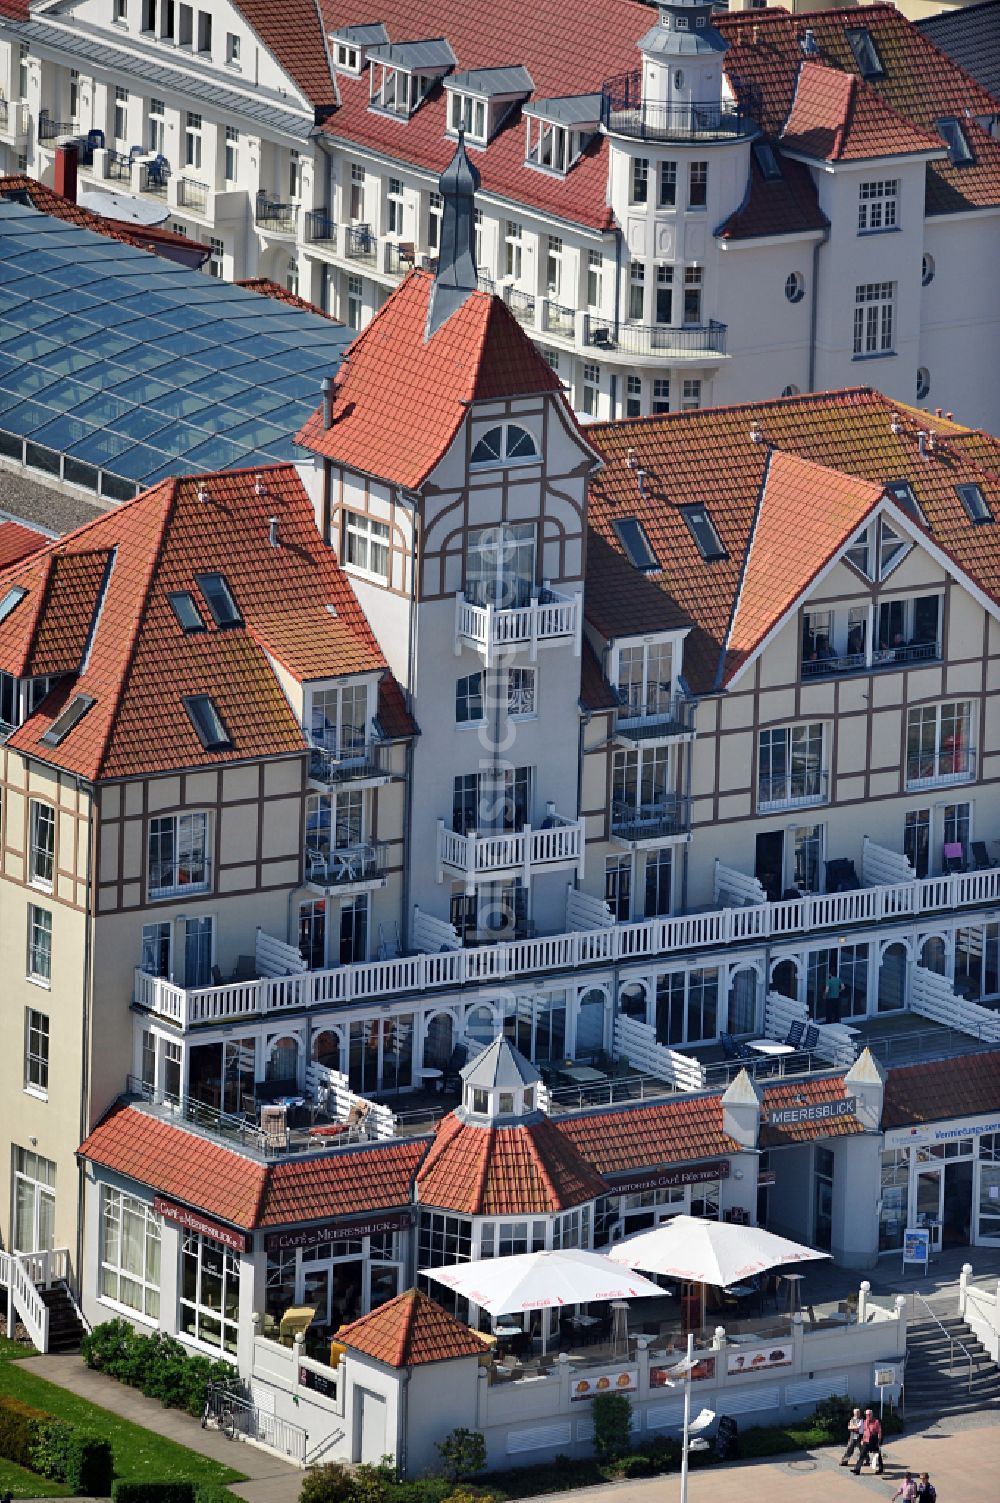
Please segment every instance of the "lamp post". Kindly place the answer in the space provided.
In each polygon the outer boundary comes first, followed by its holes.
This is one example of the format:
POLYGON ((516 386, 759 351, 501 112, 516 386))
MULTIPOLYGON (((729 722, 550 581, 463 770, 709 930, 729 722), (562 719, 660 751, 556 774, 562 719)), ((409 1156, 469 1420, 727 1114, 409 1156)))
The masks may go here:
POLYGON ((687 1351, 684 1359, 669 1370, 671 1378, 684 1377, 684 1404, 681 1473, 680 1503, 687 1503, 688 1468, 688 1458, 691 1445, 691 1432, 704 1430, 715 1418, 714 1410, 702 1409, 693 1423, 690 1415, 691 1393, 691 1376, 694 1365, 694 1333, 689 1331, 687 1339, 687 1351))

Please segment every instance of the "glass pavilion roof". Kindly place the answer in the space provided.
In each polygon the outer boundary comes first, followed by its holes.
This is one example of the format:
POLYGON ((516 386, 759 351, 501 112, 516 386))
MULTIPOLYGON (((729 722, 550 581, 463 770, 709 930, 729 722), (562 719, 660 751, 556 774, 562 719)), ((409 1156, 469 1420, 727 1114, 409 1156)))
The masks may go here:
POLYGON ((286 462, 298 456, 294 435, 320 401, 322 379, 335 373, 355 330, 0 198, 0 429, 145 488, 168 475, 286 462))

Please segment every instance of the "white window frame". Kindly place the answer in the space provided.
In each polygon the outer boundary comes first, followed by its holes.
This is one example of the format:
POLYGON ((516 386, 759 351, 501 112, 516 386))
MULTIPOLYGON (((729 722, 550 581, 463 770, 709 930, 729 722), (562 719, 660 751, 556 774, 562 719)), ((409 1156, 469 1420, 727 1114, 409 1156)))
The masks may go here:
POLYGON ((512 667, 507 669, 506 702, 508 715, 512 719, 526 719, 536 717, 538 712, 537 686, 537 671, 536 667, 512 667))
POLYGON ((858 234, 879 233, 898 229, 899 179, 863 180, 859 185, 858 234))
POLYGON ((237 33, 227 32, 226 39, 226 53, 225 62, 228 67, 239 70, 241 66, 241 38, 237 33))
POLYGON ((371 579, 388 582, 390 575, 390 529, 388 524, 344 507, 342 515, 343 563, 345 568, 371 579))
MULTIPOLYGON (((758 733, 756 755, 756 805, 758 814, 782 810, 822 805, 828 801, 826 760, 827 729, 824 721, 814 721, 764 727, 758 733), (784 774, 771 773, 766 781, 770 784, 766 790, 763 771, 764 737, 784 737, 784 774), (817 756, 815 748, 818 739, 818 765, 809 765, 817 756)), ((777 743, 770 740, 769 745, 773 748, 777 743)))
POLYGON ((113 135, 116 142, 121 143, 127 143, 129 90, 123 86, 119 85, 115 87, 113 114, 113 135))
POLYGON ((184 141, 184 167, 198 171, 202 169, 202 163, 203 137, 202 138, 203 118, 199 112, 186 111, 185 116, 184 141))
POLYGON ((149 1204, 111 1185, 102 1184, 99 1233, 98 1301, 127 1312, 129 1317, 157 1324, 160 1309, 161 1243, 161 1219, 149 1204), (139 1224, 135 1229, 141 1237, 141 1270, 127 1265, 127 1243, 138 1239, 125 1236, 126 1217, 139 1224), (108 1233, 113 1228, 113 1239, 108 1233))
POLYGON ((400 236, 404 233, 404 188, 402 179, 390 176, 387 180, 386 199, 386 234, 400 236))
POLYGON ((603 252, 599 249, 589 249, 587 255, 587 309, 599 311, 603 304, 603 252))
POLYGON ((581 410, 586 416, 597 417, 600 391, 600 366, 592 362, 584 362, 582 366, 581 395, 581 410))
POLYGON ((894 353, 896 286, 895 282, 883 281, 856 285, 853 336, 853 359, 871 358, 894 353))
POLYGON ((505 233, 504 237, 505 249, 504 274, 506 280, 517 282, 521 280, 523 264, 523 229, 520 222, 508 219, 505 222, 505 233))
POLYGON ((312 685, 308 692, 306 731, 310 743, 337 756, 348 757, 362 752, 370 739, 371 703, 370 685, 366 682, 349 682, 333 684, 312 685))
POLYGON ((239 179, 240 132, 238 127, 227 124, 225 128, 224 168, 226 184, 235 184, 239 179))
POLYGON ((239 1336, 239 1307, 240 1259, 239 1254, 199 1232, 183 1231, 181 1239, 180 1264, 178 1284, 178 1335, 220 1354, 236 1355, 239 1336), (217 1309, 203 1303, 206 1256, 215 1259, 221 1269, 222 1291, 220 1304, 217 1309), (193 1299, 185 1294, 187 1270, 192 1263, 195 1270, 196 1285, 193 1299), (233 1286, 236 1293, 236 1315, 226 1315, 227 1294, 231 1294, 233 1286), (220 1328, 218 1342, 205 1335, 206 1326, 217 1322, 220 1328), (191 1326, 185 1324, 185 1312, 190 1312, 191 1326))
POLYGON ((27 980, 50 990, 51 984, 53 941, 53 916, 52 911, 30 903, 27 910, 27 980))
POLYGON ((29 802, 29 880, 32 886, 51 893, 53 887, 55 867, 56 833, 56 812, 52 804, 32 798, 29 802), (48 839, 44 842, 40 837, 43 825, 47 830, 48 839))
POLYGON ((203 810, 175 814, 151 816, 147 827, 148 897, 150 901, 174 898, 209 891, 211 884, 210 828, 209 814, 203 810), (154 834, 161 840, 166 838, 168 824, 173 824, 172 840, 173 854, 168 873, 172 880, 162 881, 164 861, 160 860, 160 874, 155 884, 153 877, 153 856, 154 834), (195 879, 181 880, 182 870, 199 870, 199 858, 201 875, 195 879))
POLYGON ((973 699, 942 700, 934 705, 911 706, 907 712, 906 738, 905 788, 909 790, 968 783, 975 779, 975 751, 972 744, 975 728, 973 699), (919 746, 916 751, 910 750, 913 728, 933 726, 933 746, 928 751, 919 746), (957 742, 948 747, 943 740, 946 728, 958 724, 965 731, 957 742), (918 771, 914 775, 910 772, 916 758, 918 771))
POLYGON ((49 1016, 32 1007, 26 1007, 24 1021, 24 1064, 23 1087, 28 1094, 47 1100, 48 1096, 50 1053, 50 1031, 49 1016))
POLYGON ((448 133, 455 136, 462 129, 470 141, 484 146, 487 142, 487 136, 489 115, 486 98, 454 90, 449 90, 448 133))
POLYGON ((164 155, 166 122, 164 100, 150 98, 147 121, 149 151, 156 155, 164 155))

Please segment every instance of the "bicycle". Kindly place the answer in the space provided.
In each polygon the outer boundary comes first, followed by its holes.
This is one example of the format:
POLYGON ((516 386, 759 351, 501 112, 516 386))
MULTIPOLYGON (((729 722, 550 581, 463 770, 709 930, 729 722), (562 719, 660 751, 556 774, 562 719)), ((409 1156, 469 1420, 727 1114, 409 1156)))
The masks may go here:
POLYGON ((236 1411, 231 1390, 210 1383, 207 1387, 205 1402, 201 1418, 201 1428, 206 1429, 210 1418, 214 1418, 223 1435, 231 1441, 235 1438, 237 1431, 236 1411))

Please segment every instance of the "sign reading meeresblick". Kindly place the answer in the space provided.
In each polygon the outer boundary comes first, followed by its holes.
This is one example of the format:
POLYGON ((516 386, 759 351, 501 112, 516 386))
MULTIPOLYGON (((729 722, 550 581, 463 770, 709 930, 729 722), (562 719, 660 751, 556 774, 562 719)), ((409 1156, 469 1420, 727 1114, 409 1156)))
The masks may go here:
POLYGON ((768 1116, 769 1125, 777 1127, 839 1119, 856 1115, 856 1098, 849 1097, 838 1101, 816 1103, 771 1109, 768 1116))

